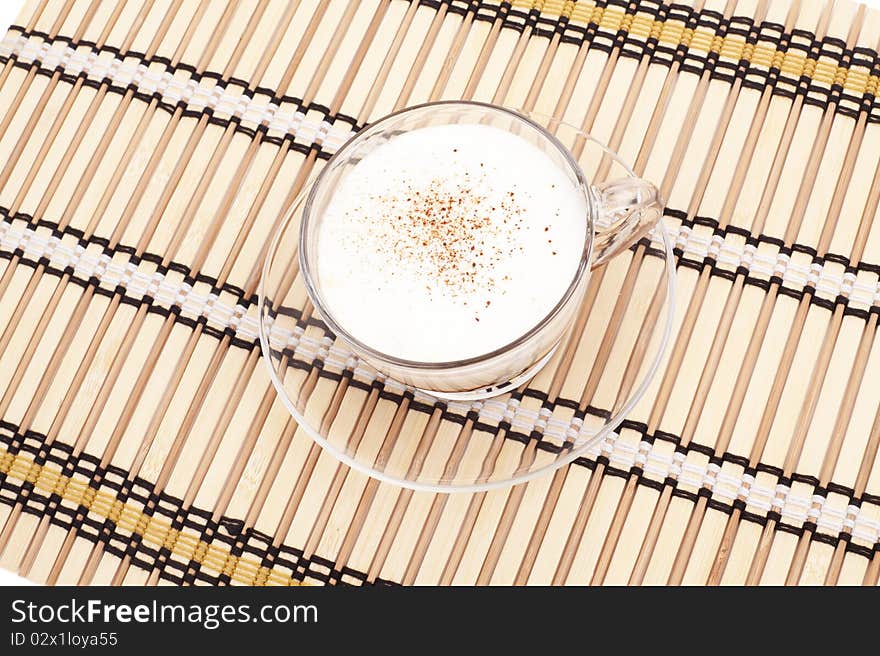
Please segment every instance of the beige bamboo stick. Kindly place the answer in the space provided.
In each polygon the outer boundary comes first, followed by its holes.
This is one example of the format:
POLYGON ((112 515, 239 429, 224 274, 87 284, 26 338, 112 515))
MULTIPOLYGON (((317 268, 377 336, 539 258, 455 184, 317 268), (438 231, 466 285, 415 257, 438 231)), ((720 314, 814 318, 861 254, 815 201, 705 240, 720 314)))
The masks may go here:
MULTIPOLYGON (((798 95, 792 104, 764 191, 751 227, 752 232, 760 232, 763 228, 800 116, 803 98, 798 95)), ((630 577, 630 583, 641 583, 646 571, 672 496, 672 487, 664 486, 654 508, 646 535, 630 577)), ((709 270, 704 267, 685 319, 686 324, 693 326, 703 300, 696 301, 698 295, 704 295, 707 287, 709 270)), ((729 325, 741 294, 744 277, 739 275, 729 292, 722 318, 722 325, 729 325)), ((824 36, 831 15, 832 3, 825 7, 816 30, 820 38, 824 36)), ((740 189, 735 196, 727 196, 722 214, 729 217, 739 197, 740 189)), ((686 423, 689 435, 686 439, 690 442, 699 414, 692 411, 686 423)), ((720 354, 721 339, 716 339, 709 357, 714 358, 720 354)), ((725 447, 729 437, 723 429, 717 443, 725 447)), ((762 105, 758 115, 761 125, 754 126, 760 130, 767 109, 762 105)), ((667 387, 666 396, 659 407, 661 416, 672 388, 667 387)), ((711 380, 707 381, 703 376, 701 396, 706 393, 711 380)), ((730 425, 731 434, 734 425, 730 425)))
MULTIPOLYGON (((466 514, 466 522, 462 525, 441 577, 441 584, 451 583, 460 565, 466 546, 474 530, 474 525, 485 498, 485 493, 478 493, 473 499, 466 514)), ((593 272, 593 278, 570 338, 563 351, 558 370, 564 372, 570 367, 580 334, 583 329, 604 274, 604 268, 593 272)), ((612 74, 616 65, 619 52, 614 48, 605 63, 590 104, 581 126, 584 131, 589 132, 598 113, 612 74)), ((563 93, 558 102, 554 115, 563 115, 583 65, 587 48, 583 47, 579 52, 571 73, 564 87, 563 93)), ((555 473, 549 489, 547 499, 551 498, 557 486, 561 486, 567 469, 560 469, 555 473)), ((514 508, 518 507, 521 500, 521 493, 511 494, 503 512, 508 516, 514 508)), ((484 471, 491 468, 491 464, 497 456, 497 452, 490 451, 484 462, 484 471)), ((500 537, 493 537, 495 552, 500 552, 500 537)), ((493 554, 492 545, 486 557, 490 563, 498 557, 493 554)), ((487 579, 488 569, 485 559, 482 570, 482 577, 487 579)), ((557 376, 551 383, 551 387, 557 387, 562 380, 557 376)), ((530 458, 534 456, 533 451, 524 451, 523 458, 530 458)), ((541 515, 549 511, 546 502, 541 515)), ((506 535, 506 531, 502 530, 497 536, 506 535)), ((503 523, 509 528, 511 522, 507 521, 503 523)), ((524 459, 520 462, 528 462, 524 459)))
MULTIPOLYGON (((173 256, 195 213, 200 201, 204 196, 211 177, 211 171, 216 169, 230 139, 227 129, 217 146, 197 189, 188 204, 166 256, 169 261, 173 256)), ((159 356, 154 352, 155 357, 148 358, 147 365, 139 377, 135 387, 135 391, 129 399, 105 449, 102 459, 103 466, 108 465, 118 446, 145 384, 154 369, 159 356)), ((234 70, 266 8, 263 2, 251 16, 243 34, 228 61, 221 76, 226 77, 234 70)), ((230 207, 234 191, 228 191, 221 204, 226 210, 221 212, 196 256, 197 261, 207 256, 207 249, 218 229, 223 217, 230 207)), ((234 6, 228 6, 221 21, 221 29, 215 30, 214 37, 201 58, 205 65, 212 57, 234 11, 234 6)), ((53 582, 60 573, 75 536, 71 529, 57 557, 49 578, 53 582)), ((154 350, 161 350, 172 324, 166 321, 154 342, 154 350)), ((255 78, 258 82, 268 66, 267 58, 275 52, 273 47, 256 67, 255 78)), ((279 42, 284 33, 280 26, 273 33, 273 42, 279 42)), ((91 560, 100 556, 100 543, 94 546, 91 560)), ((123 347, 117 355, 117 359, 125 360, 128 349, 123 347)), ((190 148, 178 163, 178 169, 192 152, 190 148)), ((288 21, 295 7, 295 2, 285 13, 288 21)), ((89 431, 80 433, 85 441, 89 438, 89 431)), ((87 567, 84 577, 92 575, 87 567)), ((194 145, 195 141, 191 134, 190 142, 194 145)), ((246 173, 241 166, 238 173, 246 173)), ((136 331, 131 328, 130 335, 136 331)))
MULTIPOLYGON (((61 76, 61 71, 58 67, 49 80, 29 118, 0 172, 0 188, 5 187, 13 170, 31 138, 36 132, 35 128, 56 88, 61 76)), ((100 5, 100 0, 92 0, 72 37, 73 43, 78 43, 91 23, 100 5)), ((49 35, 50 40, 54 39, 72 5, 72 1, 65 4, 65 8, 55 22, 49 35)), ((124 5, 118 3, 108 20, 108 24, 101 36, 105 38, 113 28, 124 5)), ((25 82, 20 89, 27 93, 39 67, 39 63, 35 62, 31 66, 25 82)), ((68 99, 60 111, 65 115, 73 102, 68 99)), ((80 77, 71 94, 76 94, 82 83, 80 77)), ((3 125, 5 118, 0 123, 0 134, 4 134, 8 125, 3 125)), ((7 117, 11 116, 14 112, 10 112, 7 117)), ((18 107, 17 103, 12 107, 18 107)))
MULTIPOLYGON (((800 304, 790 332, 750 457, 750 466, 755 467, 760 460, 781 395, 783 384, 788 374, 810 301, 806 295, 800 304)), ((720 446, 725 448, 731 434, 762 342, 779 287, 773 282, 765 297, 756 327, 749 345, 746 360, 737 380, 734 396, 735 406, 729 406, 722 426, 720 446)), ((821 156, 827 142, 835 106, 833 102, 826 112, 819 130, 818 141, 814 144, 798 197, 784 239, 787 246, 793 243, 800 226, 821 156)), ((708 579, 710 583, 720 582, 741 515, 740 511, 734 508, 729 518, 708 579)), ((800 114, 799 96, 795 100, 784 137, 784 147, 777 150, 772 179, 776 181, 786 158, 797 119, 800 114)), ((826 251, 839 214, 832 208, 827 217, 818 249, 820 253, 826 251)), ((762 225, 768 212, 775 186, 774 182, 764 190, 771 198, 762 198, 758 216, 762 225)), ((851 47, 860 27, 863 11, 859 8, 848 37, 848 47, 851 47)), ((759 545, 755 565, 764 558, 763 547, 759 545)), ((820 29, 823 33, 827 28, 828 5, 820 29)), ((752 569, 749 582, 754 582, 754 576, 762 565, 752 569)), ((692 527, 702 517, 692 514, 692 527)), ((837 194, 841 194, 841 181, 839 177, 837 194)))
MULTIPOLYGON (((330 490, 319 509, 303 548, 303 557, 307 559, 313 555, 322 537, 341 490, 351 469, 341 464, 337 464, 330 486, 330 490)), ((434 16, 425 39, 421 46, 395 105, 395 110, 403 108, 407 103, 419 77, 446 15, 445 6, 441 5, 440 9, 434 16)), ((371 478, 366 481, 353 519, 338 551, 336 561, 344 563, 350 555, 376 492, 378 480, 371 478)), ((385 460, 390 456, 409 408, 408 399, 404 399, 396 411, 377 456, 377 461, 385 460)), ((361 417, 365 419, 364 430, 378 401, 378 391, 372 390, 361 410, 361 417)), ((452 71, 452 66, 442 68, 441 77, 435 84, 431 93, 436 94, 446 86, 442 76, 448 77, 452 71)), ((454 58, 464 42, 464 38, 456 38, 451 46, 446 59, 454 58)), ((318 455, 318 445, 314 444, 310 449, 315 451, 314 458, 318 455)), ((358 444, 364 434, 355 435, 358 444)), ((432 94, 431 100, 438 99, 432 94)))
MULTIPOLYGON (((19 86, 7 112, 0 121, 0 135, 6 134, 17 109, 21 105, 29 90, 39 68, 38 62, 33 62, 27 70, 26 76, 19 86)), ((47 42, 55 38, 72 10, 76 0, 66 0, 47 33, 47 42)), ((91 21, 98 2, 93 2, 89 11, 85 14, 77 31, 80 35, 76 40, 80 39, 82 33, 91 21)), ((47 4, 47 0, 44 1, 35 12, 28 26, 30 30, 34 29, 47 4)), ((5 64, 0 79, 0 85, 5 83, 14 65, 13 59, 10 57, 5 64)), ((5 186, 7 177, 0 177, 0 188, 5 186)), ((54 85, 50 79, 47 90, 54 89, 54 85)), ((38 103, 38 107, 45 106, 45 103, 38 103)))
MULTIPOLYGON (((59 226, 66 227, 73 216, 81 199, 92 180, 133 97, 133 92, 128 90, 114 113, 97 149, 93 153, 76 189, 72 194, 59 221, 59 226)), ((12 401, 13 396, 29 365, 32 357, 60 301, 60 296, 70 279, 70 274, 64 273, 58 282, 49 303, 42 313, 41 321, 29 338, 29 343, 24 356, 20 358, 4 394, 0 399, 0 416, 4 415, 12 401)), ((141 118, 135 132, 84 231, 84 236, 89 239, 97 227, 105 210, 114 196, 126 168, 131 160, 158 105, 158 101, 153 98, 141 118)), ((75 330, 66 332, 71 338, 60 341, 50 359, 30 406, 34 414, 48 385, 54 377, 66 353, 75 330)), ((76 149, 68 149, 34 212, 34 216, 41 216, 46 210, 74 156, 76 149)), ((109 248, 115 248, 131 217, 143 191, 133 195, 108 243, 109 248)), ((172 65, 176 65, 208 4, 203 2, 199 6, 176 53, 172 57, 172 65)), ((76 305, 69 325, 73 329, 79 325, 94 293, 91 288, 86 288, 76 305)), ((170 11, 148 49, 148 55, 153 56, 170 24, 173 15, 170 11)), ((157 155, 154 162, 147 166, 148 171, 157 165, 161 155, 157 155)), ((72 141, 81 141, 82 137, 79 132, 72 141)), ((83 131, 88 130, 88 125, 84 122, 83 131)), ((32 416, 32 412, 26 412, 26 417, 32 416)))
MULTIPOLYGON (((47 433, 46 446, 53 442, 70 407, 97 349, 102 334, 100 330, 91 341, 87 355, 78 367, 74 380, 65 397, 47 433)), ((122 217, 130 216, 141 197, 146 186, 146 179, 151 176, 164 150, 163 143, 167 146, 174 128, 182 112, 179 107, 172 116, 172 121, 168 124, 158 147, 154 153, 122 217)), ((216 30, 210 41, 204 57, 200 60, 197 70, 203 70, 217 46, 234 12, 235 4, 229 4, 226 9, 220 22, 221 28, 216 30)), ((0 553, 4 549, 15 526, 21 510, 20 501, 14 508, 0 533, 0 553)), ((48 382, 45 375, 41 381, 42 394, 38 392, 31 401, 22 421, 22 426, 29 426, 39 407, 48 382)), ((106 329, 120 302, 120 295, 115 293, 105 311, 101 324, 106 329)), ((136 249, 136 254, 141 255, 147 246, 151 232, 149 229, 141 239, 136 249)), ((154 212, 152 224, 154 230, 168 199, 160 199, 159 212, 154 212)), ((9 401, 0 400, 0 414, 4 413, 9 401)), ((120 231, 117 226, 116 234, 111 238, 111 242, 119 238, 120 231)), ((144 313, 146 305, 140 307, 139 312, 144 313)), ((91 296, 90 292, 88 287, 83 294, 91 296)), ((196 144, 192 143, 189 149, 190 154, 196 144)), ((120 351, 115 359, 120 359, 120 351)), ((32 351, 26 359, 33 355, 32 351)), ((33 339, 30 343, 36 345, 33 339)))
MULTIPOLYGON (((115 381, 125 361, 125 355, 129 352, 138 328, 142 323, 144 313, 136 316, 136 320, 132 325, 114 361, 110 372, 102 385, 97 401, 90 412, 73 448, 73 456, 77 456, 84 448, 102 411, 115 381)), ((27 553, 35 554, 42 544, 42 540, 48 527, 41 525, 31 542, 27 553)), ((203 176, 203 182, 196 191, 194 199, 203 197, 207 184, 203 176)), ((218 150, 218 156, 211 159, 215 166, 220 157, 219 152, 228 144, 228 140, 221 140, 218 150)), ((72 529, 68 534, 62 553, 71 545, 74 535, 72 529)), ((168 258, 172 257, 181 236, 179 231, 175 242, 172 246, 168 258)), ((259 14, 254 14, 252 24, 255 26, 259 19, 259 14)), ((184 219, 183 225, 187 225, 192 218, 191 214, 184 219)), ((168 336, 164 334, 162 341, 168 336)), ((152 365, 147 367, 152 369, 152 365)))
MULTIPOLYGON (((461 564, 467 544, 471 537, 487 493, 482 492, 474 495, 468 507, 466 514, 441 575, 441 584, 447 585, 452 582, 461 564)), ((561 384, 560 372, 567 369, 566 362, 570 362, 585 320, 588 315, 604 275, 604 268, 592 273, 592 283, 584 300, 574 329, 566 339, 560 364, 551 384, 552 392, 561 384)), ((582 131, 589 132, 599 111, 604 95, 618 60, 619 50, 615 46, 609 54, 581 124, 582 131)), ((563 115, 573 94, 578 79, 590 47, 582 43, 554 111, 554 117, 563 115)), ((483 476, 488 476, 494 466, 505 436, 504 431, 498 431, 480 469, 483 476)), ((520 462, 524 464, 534 457, 534 444, 522 453, 520 462)), ((501 85, 509 85, 513 78, 513 70, 508 67, 501 85)), ((468 421, 458 439, 465 439, 469 437, 472 427, 468 421)), ((427 551, 427 542, 417 545, 419 552, 427 551)), ((537 92, 533 86, 528 95, 537 100, 537 92)), ((411 561, 409 569, 411 577, 416 574, 411 561)), ((519 486, 510 495, 519 495, 518 489, 524 490, 524 486, 519 486)), ((524 50, 525 44, 520 40, 517 45, 519 50, 524 50)), ((512 506, 509 502, 504 511, 512 506)), ((584 146, 580 142, 575 148, 584 146)))
MULTIPOLYGON (((170 453, 156 483, 156 487, 162 487, 171 475, 178 457, 201 407, 214 375, 221 364, 229 345, 229 336, 224 336, 215 349, 207 370, 200 383, 191 406, 186 415, 172 445, 170 453)), ((166 390, 161 404, 157 407, 131 469, 132 475, 136 475, 144 461, 202 331, 202 326, 197 326, 191 334, 173 374, 172 383, 166 390)), ((276 154, 269 173, 249 210, 232 251, 228 255, 218 279, 218 285, 223 285, 248 232, 259 213, 289 148, 289 144, 285 142, 276 154)), ((282 79, 280 87, 286 89, 295 73, 323 15, 321 11, 309 24, 282 79)), ((88 566, 79 581, 87 582, 93 575, 101 555, 101 548, 97 544, 90 555, 88 566)), ((229 192, 227 200, 223 205, 227 210, 221 212, 214 224, 213 234, 221 227, 223 218, 231 207, 237 188, 229 192)), ((113 583, 121 583, 130 565, 130 558, 126 557, 120 562, 113 583)), ((285 204, 290 204, 304 181, 302 170, 293 184, 285 204)), ((245 296, 253 294, 257 282, 253 271, 245 287, 245 296)), ((149 376, 139 379, 136 389, 141 391, 129 402, 136 404, 149 376)), ((165 337, 154 341, 155 349, 151 359, 157 358, 165 342, 165 337)), ((216 441, 223 434, 215 427, 211 442, 216 449, 216 441)), ((172 317, 168 317, 162 329, 168 333, 174 322, 172 317)), ((203 461, 209 463, 210 446, 203 461)), ((255 352, 252 352, 249 362, 256 362, 255 352)), ((117 428, 120 439, 125 426, 117 428)), ((247 162, 253 157, 246 155, 243 161, 247 162)), ((195 269, 201 266, 201 262, 194 262, 195 269)), ((247 376, 240 375, 238 380, 246 380, 247 376)), ((224 425, 223 417, 216 426, 224 425)), ((202 248, 203 256, 207 256, 207 250, 202 248)), ((236 389, 241 391, 241 386, 236 384, 236 389)), ((304 102, 311 102, 304 95, 304 102)), ((303 170, 307 173, 308 164, 303 170)), ((234 401, 229 407, 235 407, 234 401)), ((313 154, 308 161, 313 161, 313 154)))
MULTIPOLYGON (((819 476, 819 486, 827 486, 830 481, 852 413, 857 393, 863 376, 876 327, 876 315, 871 315, 864 329, 853 367, 853 374, 848 381, 819 476)), ((829 210, 817 250, 821 254, 827 251, 841 212, 843 201, 851 182, 857 156, 864 134, 867 114, 860 112, 829 210)), ((821 386, 805 398, 800 420, 785 460, 794 468, 806 437, 806 429, 812 416, 821 386)), ((850 263, 854 265, 860 260, 875 211, 880 192, 871 191, 862 216, 858 235, 850 256, 850 263)), ((801 536, 789 572, 789 582, 794 582, 799 577, 813 532, 808 530, 801 536)), ((839 331, 842 320, 842 307, 838 306, 832 316, 820 352, 828 358, 839 331)), ((723 561, 715 560, 710 578, 710 583, 718 583, 723 572, 723 561)), ((725 555, 729 552, 735 533, 726 529, 722 546, 725 555)), ((817 363, 813 373, 823 380, 828 362, 824 358, 817 363)), ((835 552, 841 559, 845 550, 845 543, 841 542, 835 552)), ((880 174, 875 174, 874 184, 880 183, 880 174)))
MULTIPOLYGON (((40 0, 32 13, 25 26, 25 32, 29 33, 34 30, 48 4, 49 0, 40 0)), ((10 56, 0 70, 0 90, 4 87, 6 81, 10 73, 14 67, 14 58, 10 56)), ((14 111, 19 105, 13 102, 10 106, 9 116, 8 121, 14 115, 14 111)), ((0 121, 0 134, 5 133, 4 123, 0 121)), ((19 90, 17 93, 23 95, 26 91, 19 90)), ((5 115, 2 121, 6 122, 7 118, 5 115)), ((6 127, 9 127, 7 122, 6 127)))
MULTIPOLYGON (((82 87, 84 78, 78 76, 62 107, 59 111, 10 207, 7 212, 11 218, 17 214, 58 134, 68 117, 69 112, 82 87)), ((43 193, 34 217, 41 217, 57 189, 102 102, 110 84, 104 81, 96 92, 66 149, 49 185, 43 193)), ((0 336, 0 357, 4 353, 24 314, 46 267, 41 261, 30 275, 29 280, 19 298, 15 308, 0 336)), ((129 49, 142 23, 153 5, 153 0, 143 3, 120 48, 123 52, 129 49)), ((113 14, 96 42, 96 49, 102 48, 113 29, 125 4, 120 2, 116 6, 113 14)), ((92 177, 85 175, 76 186, 80 197, 92 177)), ((58 225, 58 230, 65 230, 73 212, 62 217, 58 225)), ((4 295, 5 287, 0 283, 0 295, 4 295)), ((55 289, 64 287, 60 282, 55 289)))
MULTIPOLYGON (((285 511, 282 521, 277 530, 273 545, 277 547, 289 529, 297 506, 305 489, 305 484, 310 477, 322 449, 314 442, 308 452, 305 465, 285 511)), ((373 388, 361 409, 359 419, 349 445, 354 449, 362 438, 368 421, 378 400, 378 391, 373 388)), ((469 98, 478 83, 490 52, 484 45, 470 75, 464 96, 469 98)), ((343 378, 322 421, 323 429, 327 429, 335 418, 347 385, 347 379, 343 378)), ((341 478, 334 477, 331 487, 331 494, 326 496, 334 501, 343 482, 341 478)), ((487 41, 493 43, 500 29, 501 19, 495 19, 487 41)), ((377 82, 371 90, 369 98, 376 98, 382 86, 377 82)), ((315 526, 326 526, 326 520, 320 517, 313 526, 312 535, 317 532, 315 526)), ((395 40, 397 47, 391 49, 395 54, 399 47, 402 34, 399 32, 395 40)), ((326 504, 320 511, 321 515, 329 516, 330 507, 326 504)), ((392 58, 386 58, 383 64, 383 70, 391 64, 392 58)), ((462 29, 470 28, 468 22, 466 28, 463 24, 462 29)), ((411 6, 410 11, 414 11, 415 7, 411 6)))

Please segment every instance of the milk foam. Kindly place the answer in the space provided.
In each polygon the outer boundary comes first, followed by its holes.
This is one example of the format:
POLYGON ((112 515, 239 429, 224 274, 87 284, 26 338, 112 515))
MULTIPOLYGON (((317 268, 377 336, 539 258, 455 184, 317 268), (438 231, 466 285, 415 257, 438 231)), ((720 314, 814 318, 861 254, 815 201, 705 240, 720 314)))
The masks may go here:
POLYGON ((317 282, 325 304, 340 326, 365 345, 396 358, 425 362, 453 361, 486 354, 509 344, 537 325, 558 303, 576 275, 586 238, 587 202, 574 181, 544 152, 523 138, 492 126, 461 124, 420 128, 394 137, 368 154, 341 180, 325 210, 317 238, 317 282))

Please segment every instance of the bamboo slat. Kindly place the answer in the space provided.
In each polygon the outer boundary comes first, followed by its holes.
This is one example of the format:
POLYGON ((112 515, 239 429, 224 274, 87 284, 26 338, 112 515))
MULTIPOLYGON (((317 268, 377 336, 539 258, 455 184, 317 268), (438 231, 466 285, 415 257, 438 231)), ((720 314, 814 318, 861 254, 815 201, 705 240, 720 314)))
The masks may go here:
MULTIPOLYGON (((880 363, 876 322, 880 311, 880 13, 850 1, 695 0, 672 4, 655 1, 266 0, 219 2, 204 0, 32 0, 2 43, 0 77, 0 474, 0 565, 42 582, 92 584, 699 584, 869 584, 880 578, 880 392, 869 377, 880 363), (267 243, 295 198, 345 137, 395 109, 427 101, 458 98, 492 102, 563 120, 607 143, 669 199, 664 222, 676 242, 676 314, 668 354, 647 391, 604 447, 548 475, 511 488, 452 495, 402 489, 350 469, 322 450, 288 414, 268 378, 255 334, 256 294, 267 243)), ((544 462, 552 437, 539 426, 495 425, 405 396, 319 354, 288 373, 300 411, 333 440, 398 464, 412 474, 485 475, 544 462)), ((666 302, 657 274, 663 263, 646 241, 595 274, 573 330, 546 369, 507 400, 517 412, 599 421, 594 412, 620 412, 649 364, 666 302)), ((279 293, 302 308, 299 324, 309 339, 325 338, 293 264, 279 293)), ((607 159, 589 172, 598 180, 612 174, 607 159)))

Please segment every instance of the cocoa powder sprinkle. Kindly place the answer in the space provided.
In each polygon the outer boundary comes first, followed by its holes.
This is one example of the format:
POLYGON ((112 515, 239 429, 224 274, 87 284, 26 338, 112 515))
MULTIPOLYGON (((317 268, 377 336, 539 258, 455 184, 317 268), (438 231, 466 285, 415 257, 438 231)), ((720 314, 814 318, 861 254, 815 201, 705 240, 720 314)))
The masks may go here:
POLYGON ((474 190, 484 179, 468 181, 467 185, 450 185, 449 181, 437 178, 426 185, 411 186, 396 193, 383 193, 370 196, 371 204, 377 203, 385 209, 387 219, 378 221, 361 207, 350 208, 347 215, 350 220, 364 222, 373 244, 379 244, 379 259, 392 271, 402 262, 415 269, 428 291, 442 289, 444 294, 463 299, 489 292, 495 284, 492 274, 498 265, 523 250, 522 229, 524 209, 516 201, 516 194, 511 190, 502 201, 490 200, 474 190))

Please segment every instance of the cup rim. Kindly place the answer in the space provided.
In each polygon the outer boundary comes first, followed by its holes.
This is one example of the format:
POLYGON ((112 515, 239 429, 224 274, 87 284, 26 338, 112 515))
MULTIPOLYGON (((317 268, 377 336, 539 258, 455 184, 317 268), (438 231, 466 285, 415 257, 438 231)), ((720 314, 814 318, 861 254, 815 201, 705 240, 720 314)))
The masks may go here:
MULTIPOLYGON (((463 368, 489 361, 513 350, 532 339, 564 309, 589 271, 595 233, 596 201, 590 184, 570 150, 542 125, 518 111, 495 104, 469 100, 442 100, 413 105, 388 114, 363 128, 346 141, 329 159, 312 183, 303 204, 298 243, 299 266, 307 293, 327 326, 335 334, 351 344, 355 351, 364 354, 367 359, 373 358, 394 366, 423 371, 433 371, 463 368), (530 329, 515 339, 487 353, 451 361, 422 361, 405 359, 378 350, 364 343, 339 324, 324 302, 312 273, 305 246, 310 224, 310 210, 321 184, 336 161, 347 155, 346 151, 389 122, 405 114, 432 108, 462 106, 509 114, 534 129, 556 147, 571 168, 583 193, 587 207, 587 227, 581 257, 572 280, 555 306, 530 329)), ((588 139, 607 149, 587 133, 575 128, 588 139)))

